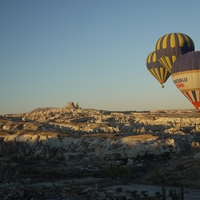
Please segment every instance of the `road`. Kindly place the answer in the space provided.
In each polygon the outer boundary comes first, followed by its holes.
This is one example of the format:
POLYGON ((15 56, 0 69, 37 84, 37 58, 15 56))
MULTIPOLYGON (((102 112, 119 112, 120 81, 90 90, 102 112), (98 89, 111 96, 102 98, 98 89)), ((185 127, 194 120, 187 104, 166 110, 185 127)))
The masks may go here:
MULTIPOLYGON (((124 190, 128 190, 133 191, 135 190, 139 192, 137 193, 141 193, 141 191, 148 191, 148 195, 150 196, 154 196, 155 194, 155 192, 160 192, 160 194, 162 189, 161 186, 148 185, 133 183, 131 183, 127 185, 117 185, 109 187, 106 188, 110 188, 115 189, 120 187, 124 190)), ((184 200, 200 200, 200 190, 194 189, 185 188, 184 190, 185 190, 184 196, 184 200)), ((166 187, 166 194, 168 194, 169 189, 176 189, 177 193, 180 189, 177 187, 166 187)), ((172 199, 168 197, 167 199, 172 199)))

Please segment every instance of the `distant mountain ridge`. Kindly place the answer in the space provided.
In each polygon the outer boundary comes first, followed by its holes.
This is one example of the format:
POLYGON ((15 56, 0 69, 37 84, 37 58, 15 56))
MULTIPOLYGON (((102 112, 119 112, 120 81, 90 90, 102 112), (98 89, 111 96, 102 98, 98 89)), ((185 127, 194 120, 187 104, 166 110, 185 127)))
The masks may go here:
POLYGON ((31 113, 39 111, 45 111, 53 109, 58 109, 55 107, 39 107, 35 109, 34 109, 31 111, 29 112, 31 113))

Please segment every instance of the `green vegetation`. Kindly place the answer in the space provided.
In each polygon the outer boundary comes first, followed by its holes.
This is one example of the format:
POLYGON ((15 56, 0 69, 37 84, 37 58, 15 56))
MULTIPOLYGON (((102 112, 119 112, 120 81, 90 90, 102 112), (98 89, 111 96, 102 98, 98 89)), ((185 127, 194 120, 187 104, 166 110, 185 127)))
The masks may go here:
POLYGON ((122 166, 124 167, 120 167, 114 168, 110 167, 104 171, 105 177, 113 178, 114 179, 119 178, 125 181, 130 181, 134 179, 134 176, 138 174, 139 177, 139 174, 144 173, 144 171, 147 169, 144 167, 140 167, 126 166, 122 166))
POLYGON ((151 181, 152 183, 157 185, 160 184, 161 184, 161 181, 163 185, 165 182, 164 178, 162 178, 162 177, 159 173, 157 169, 151 177, 151 181))
POLYGON ((163 200, 166 200, 166 190, 165 186, 162 186, 162 194, 163 200))

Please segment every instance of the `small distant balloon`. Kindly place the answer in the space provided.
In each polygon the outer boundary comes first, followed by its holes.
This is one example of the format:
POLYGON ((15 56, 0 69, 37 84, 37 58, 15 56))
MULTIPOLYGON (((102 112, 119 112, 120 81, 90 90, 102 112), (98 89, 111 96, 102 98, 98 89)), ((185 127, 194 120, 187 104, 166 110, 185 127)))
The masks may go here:
POLYGON ((147 68, 151 74, 155 77, 162 86, 163 89, 164 85, 163 85, 167 80, 170 75, 170 72, 158 61, 156 51, 151 52, 147 57, 146 60, 146 64, 147 68))

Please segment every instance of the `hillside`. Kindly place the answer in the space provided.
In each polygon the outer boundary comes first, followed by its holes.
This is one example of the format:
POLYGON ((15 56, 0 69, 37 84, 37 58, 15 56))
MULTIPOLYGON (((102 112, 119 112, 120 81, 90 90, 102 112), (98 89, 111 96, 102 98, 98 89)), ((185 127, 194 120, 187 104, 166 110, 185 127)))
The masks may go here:
MULTIPOLYGON (((200 158, 199 154, 200 116, 196 110, 173 110, 151 111, 129 111, 123 112, 88 109, 84 109, 70 101, 64 108, 39 108, 27 113, 0 115, 0 175, 1 186, 6 188, 5 183, 9 183, 14 181, 18 181, 25 187, 26 184, 34 184, 41 181, 48 182, 48 178, 55 181, 53 173, 57 174, 57 179, 61 180, 61 177, 71 177, 74 168, 84 174, 90 174, 81 171, 91 167, 94 173, 100 173, 100 169, 111 166, 115 168, 123 165, 146 169, 141 173, 133 174, 131 181, 150 184, 163 184, 171 186, 177 186, 181 184, 187 187, 191 187, 200 188, 199 181, 199 172, 200 158), (29 172, 27 171, 33 164, 37 173, 33 170, 29 172), (64 169, 68 169, 68 174, 64 169), (64 170, 62 174, 59 170, 64 170), (126 163, 120 162, 126 160, 126 163), (96 165, 95 172, 93 168, 96 165), (43 167, 46 171, 42 170, 43 167)), ((7 189, 1 192, 6 195, 7 189)))

